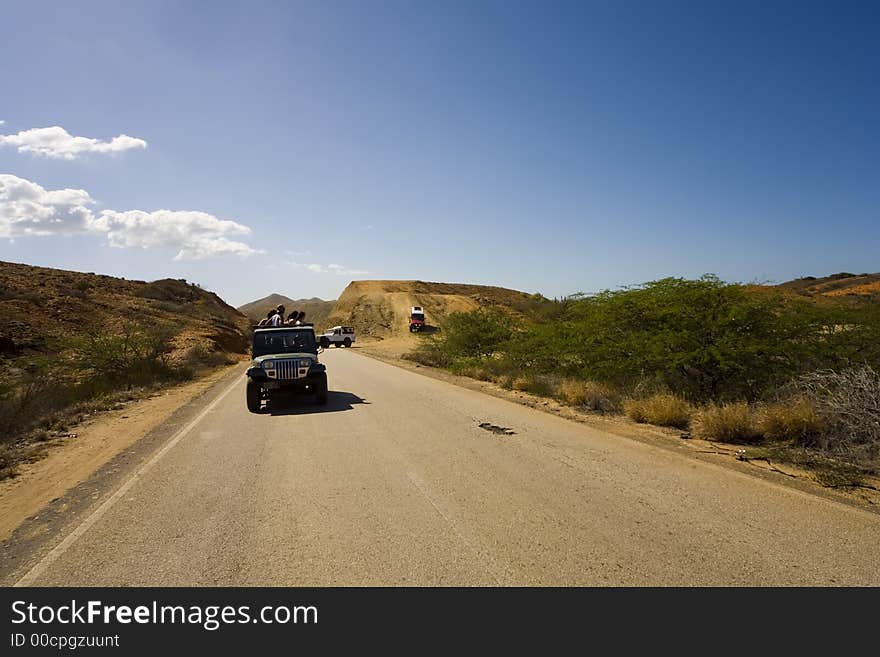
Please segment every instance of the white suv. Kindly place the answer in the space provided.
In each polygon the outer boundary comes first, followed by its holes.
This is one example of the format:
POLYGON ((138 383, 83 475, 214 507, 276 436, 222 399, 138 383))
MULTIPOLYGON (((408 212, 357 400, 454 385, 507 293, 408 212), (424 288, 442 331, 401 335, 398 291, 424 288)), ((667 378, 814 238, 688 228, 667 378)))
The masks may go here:
POLYGON ((318 339, 321 346, 326 349, 332 344, 336 347, 350 347, 355 340, 355 331, 354 327, 337 326, 325 331, 318 339))

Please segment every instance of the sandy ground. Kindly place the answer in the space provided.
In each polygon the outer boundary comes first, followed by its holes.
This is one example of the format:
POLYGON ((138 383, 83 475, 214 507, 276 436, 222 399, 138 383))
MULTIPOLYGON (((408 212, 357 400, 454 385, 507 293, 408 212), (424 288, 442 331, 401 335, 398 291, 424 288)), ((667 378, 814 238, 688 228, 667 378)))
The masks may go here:
POLYGON ((61 496, 68 490, 87 478, 105 463, 162 423, 178 408, 206 391, 238 364, 221 368, 195 381, 154 393, 147 398, 122 404, 122 408, 97 414, 80 425, 70 427, 70 431, 75 437, 47 442, 47 456, 39 461, 22 464, 16 477, 0 481, 0 540, 5 540, 22 521, 36 513, 49 502, 61 496))

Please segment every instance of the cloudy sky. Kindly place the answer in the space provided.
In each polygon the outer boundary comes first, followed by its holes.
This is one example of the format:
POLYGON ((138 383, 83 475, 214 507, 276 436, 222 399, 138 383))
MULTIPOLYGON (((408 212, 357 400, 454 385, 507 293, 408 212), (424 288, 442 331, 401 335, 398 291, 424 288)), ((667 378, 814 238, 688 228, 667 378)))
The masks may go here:
POLYGON ((554 295, 594 291, 671 275, 694 276, 711 271, 731 281, 779 281, 803 275, 880 270, 880 112, 878 9, 877 3, 505 2, 110 2, 44 3, 1 3, 0 156, 0 259, 142 279, 186 278, 216 291, 236 305, 275 291, 292 296, 335 297, 352 278, 406 278, 495 284, 554 295))

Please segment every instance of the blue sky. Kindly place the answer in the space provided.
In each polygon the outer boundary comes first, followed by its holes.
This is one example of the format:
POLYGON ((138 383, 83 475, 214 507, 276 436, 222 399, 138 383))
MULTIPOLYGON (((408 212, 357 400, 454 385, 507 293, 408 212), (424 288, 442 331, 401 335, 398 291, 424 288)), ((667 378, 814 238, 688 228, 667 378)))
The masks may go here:
POLYGON ((89 201, 70 220, 27 232, 29 206, 0 203, 0 259, 135 278, 183 277, 208 287, 236 305, 275 291, 292 296, 335 297, 352 278, 397 278, 494 284, 555 296, 677 276, 715 273, 730 281, 780 281, 803 275, 880 270, 880 84, 879 6, 875 3, 675 2, 479 2, 2 3, 0 135, 26 135, 0 145, 0 174, 11 174, 18 199, 59 190, 86 190, 89 201), (65 158, 20 150, 36 129, 52 125, 72 136, 108 142, 120 134, 147 142, 107 153, 92 145, 65 158))

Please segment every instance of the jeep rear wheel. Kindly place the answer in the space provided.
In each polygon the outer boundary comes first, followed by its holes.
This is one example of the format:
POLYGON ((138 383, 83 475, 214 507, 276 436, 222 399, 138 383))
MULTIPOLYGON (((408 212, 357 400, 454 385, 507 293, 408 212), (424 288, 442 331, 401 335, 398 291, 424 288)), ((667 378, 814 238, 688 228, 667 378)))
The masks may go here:
POLYGON ((254 380, 248 380, 246 388, 246 401, 248 410, 253 413, 258 413, 261 409, 261 388, 254 380))
POLYGON ((328 383, 326 373, 321 374, 316 383, 315 398, 316 403, 320 405, 326 405, 328 398, 328 383))
POLYGON ((344 343, 344 347, 348 348, 351 347, 351 339, 347 337, 344 340, 343 345, 344 343))

